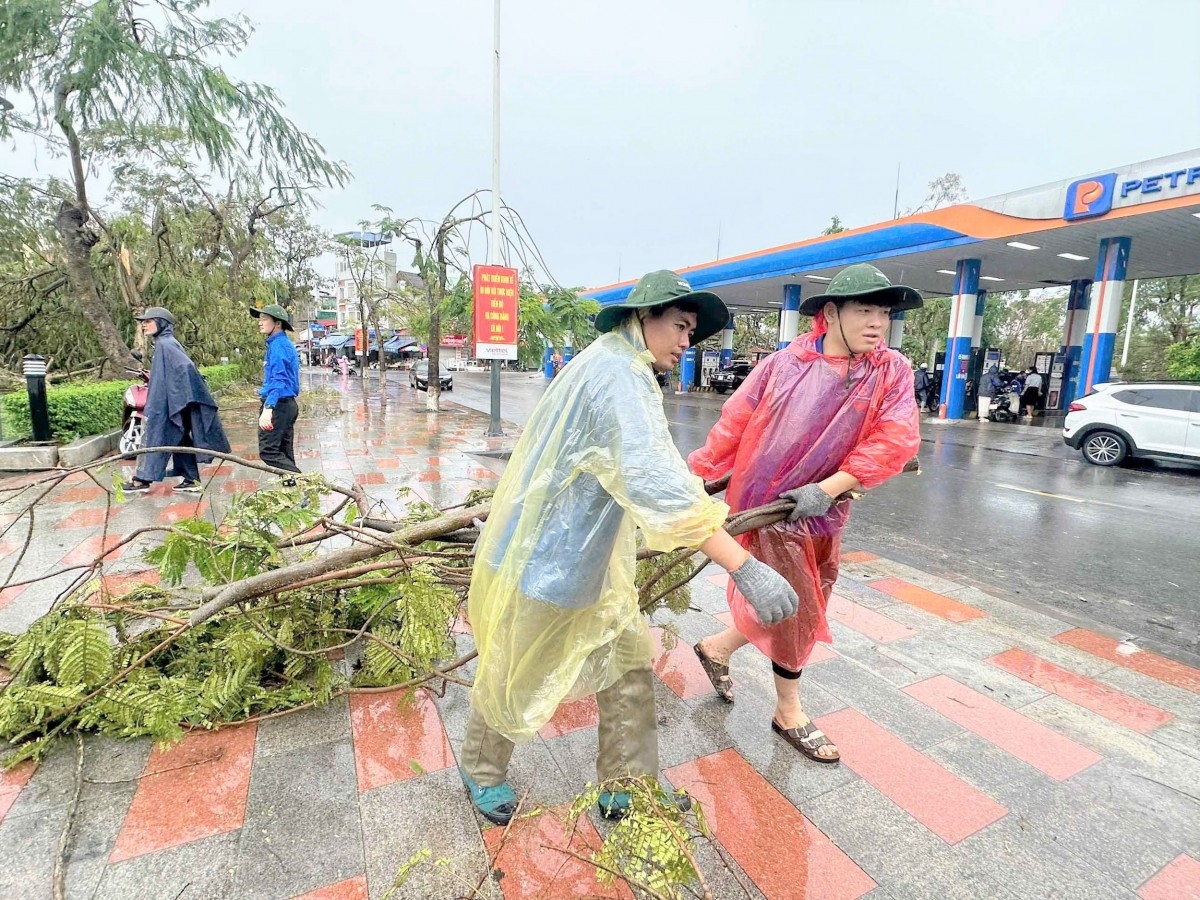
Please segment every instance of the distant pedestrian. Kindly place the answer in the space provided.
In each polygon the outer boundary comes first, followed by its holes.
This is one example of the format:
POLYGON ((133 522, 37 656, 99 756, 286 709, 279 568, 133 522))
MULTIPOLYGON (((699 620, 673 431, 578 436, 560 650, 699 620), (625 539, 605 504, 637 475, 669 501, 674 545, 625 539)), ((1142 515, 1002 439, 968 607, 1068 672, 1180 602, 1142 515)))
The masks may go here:
POLYGON ((917 405, 919 409, 924 410, 928 407, 929 397, 929 393, 932 387, 933 381, 932 377, 929 372, 927 364, 921 363, 914 375, 914 391, 917 405))
MULTIPOLYGON (((288 311, 276 304, 269 304, 262 309, 250 308, 251 315, 259 319, 260 332, 266 337, 266 354, 264 362, 264 382, 259 394, 262 399, 258 434, 259 456, 262 463, 291 472, 301 472, 294 460, 294 428, 298 415, 297 397, 299 393, 299 359, 297 350, 285 332, 293 330, 288 311)), ((285 479, 286 486, 291 479, 285 479)))
POLYGON ((1025 417, 1031 419, 1037 414, 1043 385, 1042 376, 1031 366, 1027 371, 1024 383, 1024 387, 1021 397, 1021 406, 1026 411, 1025 417))
POLYGON ((1002 383, 1000 379, 998 366, 994 363, 983 375, 980 380, 980 384, 977 396, 978 406, 978 420, 982 422, 988 421, 991 406, 994 398, 1002 388, 1002 383))
MULTIPOLYGON (((228 453, 231 448, 219 419, 218 407, 202 375, 174 335, 174 316, 164 307, 150 307, 139 317, 145 335, 155 338, 145 410, 146 421, 143 442, 144 447, 180 446, 200 448, 228 453)), ((182 480, 173 490, 196 493, 201 491, 199 465, 211 460, 210 456, 188 453, 160 453, 142 454, 133 478, 121 486, 125 493, 144 492, 168 475, 182 476, 182 480)))
POLYGON ((348 378, 350 371, 349 358, 343 355, 339 357, 337 362, 340 373, 343 378, 348 378))

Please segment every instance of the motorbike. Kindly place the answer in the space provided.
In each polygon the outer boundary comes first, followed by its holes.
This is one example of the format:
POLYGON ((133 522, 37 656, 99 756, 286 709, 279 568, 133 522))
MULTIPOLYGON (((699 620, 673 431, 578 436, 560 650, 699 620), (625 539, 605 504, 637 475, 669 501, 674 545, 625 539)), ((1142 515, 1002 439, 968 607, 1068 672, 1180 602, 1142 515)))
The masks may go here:
POLYGON ((1012 395, 1006 390, 993 398, 991 406, 987 417, 991 422, 1006 423, 1015 421, 1017 417, 1016 413, 1012 410, 1012 395))
POLYGON ((145 430, 145 408, 148 394, 149 372, 143 369, 126 369, 127 372, 138 377, 142 383, 131 384, 123 394, 123 421, 122 432, 119 442, 119 449, 122 454, 130 454, 141 447, 145 430))

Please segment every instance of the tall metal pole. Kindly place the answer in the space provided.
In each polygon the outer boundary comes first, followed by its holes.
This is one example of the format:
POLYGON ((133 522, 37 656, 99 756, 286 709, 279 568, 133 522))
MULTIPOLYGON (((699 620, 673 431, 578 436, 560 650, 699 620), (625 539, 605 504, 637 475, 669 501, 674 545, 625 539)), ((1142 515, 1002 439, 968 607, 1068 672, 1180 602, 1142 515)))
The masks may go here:
MULTIPOLYGON (((489 240, 489 263, 496 266, 501 262, 500 182, 500 0, 495 0, 494 7, 493 90, 492 202, 490 235, 489 240)), ((491 396, 488 436, 503 436, 500 415, 500 361, 493 358, 490 362, 491 396)))
POLYGON ((1127 364, 1131 335, 1136 307, 1136 296, 1139 280, 1135 279, 1133 283, 1131 298, 1123 349, 1121 360, 1121 365, 1123 369, 1127 364))

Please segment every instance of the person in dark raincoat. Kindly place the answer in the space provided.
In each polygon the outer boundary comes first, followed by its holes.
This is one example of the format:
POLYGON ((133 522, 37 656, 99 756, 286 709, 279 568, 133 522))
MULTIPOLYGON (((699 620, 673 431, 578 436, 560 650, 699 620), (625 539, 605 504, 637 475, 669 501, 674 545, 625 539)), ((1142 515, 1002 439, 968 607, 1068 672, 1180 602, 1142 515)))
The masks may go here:
MULTIPOLYGON (((191 447, 228 453, 230 445, 219 419, 218 407, 203 377, 173 333, 175 317, 164 307, 150 307, 138 318, 146 335, 155 339, 145 411, 146 421, 143 443, 145 447, 172 446, 191 447)), ((201 453, 147 453, 140 457, 134 477, 122 487, 126 493, 144 492, 168 475, 182 475, 182 481, 173 489, 193 493, 201 491, 199 465, 213 458, 201 453)))
POLYGON ((726 404, 704 447, 691 454, 688 461, 695 474, 712 481, 731 473, 725 499, 734 513, 785 498, 797 504, 787 520, 736 537, 753 556, 787 577, 800 599, 799 612, 792 618, 766 626, 753 615, 734 583, 726 590, 734 627, 698 642, 694 648, 720 697, 734 701, 728 666, 732 652, 751 642, 773 661, 777 702, 771 728, 796 749, 817 762, 834 763, 841 757, 834 746, 804 713, 799 696, 799 676, 817 641, 832 642, 825 611, 838 574, 841 536, 850 512, 849 491, 874 488, 902 471, 920 447, 919 417, 910 362, 886 344, 890 311, 919 308, 924 301, 915 289, 891 284, 883 273, 867 263, 843 269, 830 283, 825 294, 806 299, 799 312, 814 317, 813 330, 761 362, 726 404))

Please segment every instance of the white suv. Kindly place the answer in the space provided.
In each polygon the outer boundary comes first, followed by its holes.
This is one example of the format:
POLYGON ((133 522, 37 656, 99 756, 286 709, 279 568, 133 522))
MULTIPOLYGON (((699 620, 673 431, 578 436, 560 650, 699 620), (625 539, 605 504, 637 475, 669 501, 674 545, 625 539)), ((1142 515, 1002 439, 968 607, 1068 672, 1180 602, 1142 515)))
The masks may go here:
POLYGON ((1112 466, 1120 463, 1128 456, 1200 462, 1200 384, 1163 382, 1159 383, 1113 383, 1096 385, 1092 393, 1070 404, 1063 435, 1065 443, 1074 449, 1080 449, 1085 459, 1095 465, 1112 466))

